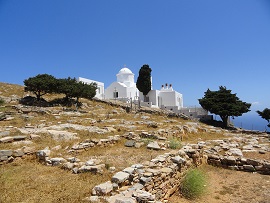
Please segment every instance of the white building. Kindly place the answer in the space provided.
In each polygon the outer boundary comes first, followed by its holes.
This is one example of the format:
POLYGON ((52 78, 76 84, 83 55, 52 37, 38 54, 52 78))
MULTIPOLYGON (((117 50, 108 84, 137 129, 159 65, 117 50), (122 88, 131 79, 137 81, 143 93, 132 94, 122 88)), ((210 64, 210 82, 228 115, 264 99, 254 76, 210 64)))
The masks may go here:
POLYGON ((134 99, 138 97, 139 96, 139 92, 134 81, 134 75, 131 70, 126 67, 123 67, 116 76, 117 77, 117 81, 112 83, 109 87, 105 89, 105 98, 108 99, 114 99, 127 100, 131 98, 134 99))
POLYGON ((104 93, 104 83, 88 79, 80 77, 78 77, 77 81, 79 81, 80 83, 80 81, 86 84, 96 83, 97 85, 96 93, 95 98, 102 99, 104 99, 105 94, 104 93))
MULTIPOLYGON (((167 85, 164 86, 163 84, 162 87, 160 90, 150 90, 150 91, 147 95, 147 101, 142 102, 142 106, 143 105, 151 107, 158 107, 158 108, 171 110, 175 112, 176 112, 182 108, 183 108, 183 95, 180 93, 174 90, 173 91, 172 85, 165 84, 167 85)), ((141 92, 140 94, 140 98, 143 98, 143 94, 141 92)))

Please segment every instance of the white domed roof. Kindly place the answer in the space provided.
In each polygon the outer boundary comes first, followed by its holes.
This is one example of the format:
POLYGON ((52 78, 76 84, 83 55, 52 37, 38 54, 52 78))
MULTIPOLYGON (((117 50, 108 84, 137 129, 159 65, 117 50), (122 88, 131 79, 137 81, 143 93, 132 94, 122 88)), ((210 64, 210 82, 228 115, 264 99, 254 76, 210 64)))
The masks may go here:
POLYGON ((118 74, 133 74, 131 70, 125 67, 121 69, 118 74))

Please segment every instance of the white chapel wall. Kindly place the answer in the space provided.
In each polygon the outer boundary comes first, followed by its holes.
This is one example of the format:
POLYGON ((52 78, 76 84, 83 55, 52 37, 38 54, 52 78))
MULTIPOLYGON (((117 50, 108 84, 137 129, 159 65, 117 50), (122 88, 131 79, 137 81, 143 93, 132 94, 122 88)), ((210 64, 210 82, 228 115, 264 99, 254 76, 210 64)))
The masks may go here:
POLYGON ((97 84, 97 88, 95 97, 99 99, 104 99, 105 93, 104 87, 104 83, 97 81, 89 79, 83 78, 84 77, 79 77, 78 76, 77 81, 81 82, 80 81, 86 84, 96 83, 97 84))

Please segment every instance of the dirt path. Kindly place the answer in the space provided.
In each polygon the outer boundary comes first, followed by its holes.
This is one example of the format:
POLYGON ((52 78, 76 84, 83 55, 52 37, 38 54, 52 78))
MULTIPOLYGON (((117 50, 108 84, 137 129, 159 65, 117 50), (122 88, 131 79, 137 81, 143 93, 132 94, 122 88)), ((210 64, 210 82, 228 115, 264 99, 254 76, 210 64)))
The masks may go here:
POLYGON ((169 201, 171 203, 206 203, 233 203, 231 202, 240 203, 270 203, 270 175, 260 175, 262 174, 235 171, 209 166, 203 166, 202 168, 206 173, 209 179, 208 188, 207 194, 201 198, 197 200, 187 200, 180 196, 179 192, 173 195, 169 201))

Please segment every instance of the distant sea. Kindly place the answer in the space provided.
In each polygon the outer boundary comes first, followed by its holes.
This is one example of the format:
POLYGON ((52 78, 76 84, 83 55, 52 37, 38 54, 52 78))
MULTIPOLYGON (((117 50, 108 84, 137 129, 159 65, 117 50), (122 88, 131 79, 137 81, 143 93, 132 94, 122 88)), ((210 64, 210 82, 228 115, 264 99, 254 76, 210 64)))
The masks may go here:
MULTIPOLYGON (((250 113, 243 114, 242 116, 236 117, 233 119, 231 119, 231 121, 234 125, 236 127, 242 128, 242 129, 260 131, 266 131, 264 130, 270 131, 270 128, 267 127, 268 122, 260 117, 257 113, 253 112, 248 112, 250 113)), ((219 117, 214 115, 214 119, 216 116, 216 120, 220 120, 219 117)))
POLYGON ((267 131, 265 130, 270 131, 270 128, 268 127, 267 126, 268 122, 264 119, 261 118, 258 114, 252 113, 246 113, 239 117, 234 118, 236 119, 231 119, 232 123, 237 127, 240 127, 244 129, 250 130, 267 131))

